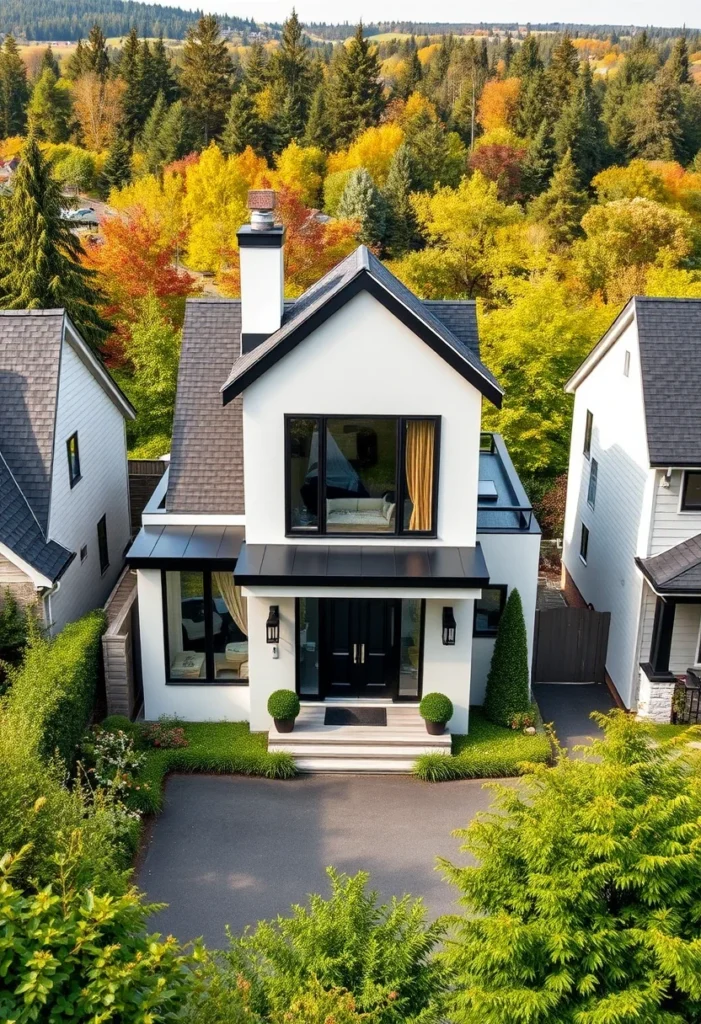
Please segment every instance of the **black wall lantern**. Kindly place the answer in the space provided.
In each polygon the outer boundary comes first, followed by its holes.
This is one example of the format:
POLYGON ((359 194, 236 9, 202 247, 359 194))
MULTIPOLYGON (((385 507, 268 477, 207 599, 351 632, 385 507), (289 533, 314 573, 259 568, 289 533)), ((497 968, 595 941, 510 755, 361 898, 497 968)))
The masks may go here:
POLYGON ((456 624, 452 607, 444 607, 442 615, 442 641, 443 645, 455 645, 456 639, 456 624))
POLYGON ((266 622, 266 639, 268 644, 279 644, 280 630, 279 606, 270 606, 268 618, 266 622))

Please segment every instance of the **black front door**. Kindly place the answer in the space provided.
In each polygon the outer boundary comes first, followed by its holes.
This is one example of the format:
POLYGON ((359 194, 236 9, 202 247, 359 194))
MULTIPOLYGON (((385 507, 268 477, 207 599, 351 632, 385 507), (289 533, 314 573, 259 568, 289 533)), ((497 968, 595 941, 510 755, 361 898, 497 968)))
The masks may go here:
POLYGON ((330 697, 391 698, 396 697, 398 676, 398 632, 400 624, 400 602, 393 600, 367 599, 330 599, 323 602, 324 639, 321 659, 323 694, 330 697))

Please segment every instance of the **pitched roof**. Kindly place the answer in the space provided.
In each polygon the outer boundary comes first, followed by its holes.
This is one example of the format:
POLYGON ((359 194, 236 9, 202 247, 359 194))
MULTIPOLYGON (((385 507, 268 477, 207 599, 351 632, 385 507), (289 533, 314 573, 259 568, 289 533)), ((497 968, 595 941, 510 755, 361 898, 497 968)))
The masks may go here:
POLYGON ((0 542, 42 575, 52 582, 59 578, 73 558, 74 554, 54 541, 47 541, 45 534, 9 468, 6 459, 0 454, 0 530, 0 542))
POLYGON ((636 563, 657 592, 663 594, 701 594, 701 533, 657 555, 646 558, 637 558, 636 563))
POLYGON ((701 379, 701 299, 635 298, 635 306, 639 343, 649 455, 651 466, 701 465, 701 417, 700 413, 701 379))
POLYGON ((493 403, 500 407, 503 392, 493 375, 481 362, 473 349, 454 333, 444 321, 436 316, 431 307, 416 296, 391 273, 366 247, 361 245, 302 295, 276 332, 252 350, 236 360, 222 389, 225 403, 232 400, 316 328, 341 305, 360 291, 366 289, 398 316, 417 334, 493 403))

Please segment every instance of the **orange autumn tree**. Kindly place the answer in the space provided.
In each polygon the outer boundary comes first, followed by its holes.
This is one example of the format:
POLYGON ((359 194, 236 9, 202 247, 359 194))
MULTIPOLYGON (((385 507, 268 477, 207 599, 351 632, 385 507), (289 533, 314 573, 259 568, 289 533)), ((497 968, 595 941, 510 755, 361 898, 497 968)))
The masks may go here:
MULTIPOLYGON (((287 228, 285 248, 285 273, 286 293, 287 297, 297 297, 347 255, 357 246, 358 223, 351 220, 320 221, 303 203, 298 192, 288 187, 283 187, 278 190, 276 217, 287 228)), ((230 255, 231 267, 217 276, 217 283, 223 294, 237 297, 240 293, 240 280, 238 250, 233 250, 230 255)), ((269 187, 267 182, 261 182, 260 187, 269 187)))
POLYGON ((512 127, 517 109, 521 81, 517 78, 509 78, 504 80, 495 79, 487 81, 478 103, 478 109, 477 120, 485 132, 491 132, 499 129, 512 127))

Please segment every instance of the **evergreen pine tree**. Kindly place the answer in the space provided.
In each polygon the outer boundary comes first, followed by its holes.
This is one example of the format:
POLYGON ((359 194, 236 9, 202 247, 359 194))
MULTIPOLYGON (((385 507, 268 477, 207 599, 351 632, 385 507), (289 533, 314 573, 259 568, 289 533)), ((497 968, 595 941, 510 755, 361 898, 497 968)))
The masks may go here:
POLYGON ((181 77, 180 82, 186 103, 200 128, 202 141, 206 147, 212 138, 220 132, 232 91, 231 82, 233 68, 226 43, 220 36, 219 22, 214 15, 204 15, 195 26, 188 29, 183 52, 181 77))
POLYGON ((26 68, 20 55, 14 37, 8 33, 0 50, 0 138, 23 134, 26 123, 26 109, 29 97, 26 68))
POLYGON ((279 154, 294 140, 298 139, 299 129, 300 110, 292 94, 288 93, 282 100, 277 102, 275 114, 267 126, 266 139, 267 147, 271 153, 279 154))
POLYGON ((421 82, 423 72, 416 45, 412 36, 411 41, 412 45, 407 55, 404 59, 404 66, 402 71, 398 78, 396 85, 396 94, 406 100, 417 88, 421 82))
POLYGON ((520 78, 522 82, 526 82, 539 72, 543 71, 543 64, 540 54, 538 39, 529 33, 516 51, 511 64, 511 76, 520 78))
MULTIPOLYGON (((156 85, 156 77, 153 57, 148 39, 143 39, 139 47, 136 66, 140 112, 140 123, 144 125, 159 95, 159 91, 156 85)), ((165 95, 161 93, 165 105, 167 103, 165 95)))
POLYGON ((108 74, 111 67, 104 34, 98 24, 94 24, 90 30, 84 53, 84 62, 83 71, 92 71, 104 80, 108 74))
POLYGON ((521 183, 524 194, 528 200, 541 194, 547 187, 552 174, 555 161, 553 142, 548 122, 544 118, 535 136, 529 145, 521 168, 521 183))
POLYGON ((7 205, 0 227, 0 309, 31 309, 64 308, 75 325, 89 342, 97 344, 110 327, 95 309, 102 297, 94 283, 94 273, 80 263, 81 244, 62 214, 63 198, 60 184, 52 176, 48 162, 43 156, 35 137, 30 135, 24 145, 19 166, 14 178, 12 202, 7 205))
POLYGON ((587 194, 580 189, 578 174, 569 151, 567 151, 552 177, 549 188, 533 202, 530 209, 534 220, 546 224, 556 244, 567 245, 582 234, 580 224, 589 204, 587 194))
POLYGON ((48 69, 51 70, 57 79, 60 77, 60 69, 59 64, 53 52, 51 45, 48 45, 44 51, 39 70, 39 74, 48 69))
POLYGON ((78 79, 87 69, 87 63, 86 48, 83 43, 82 39, 78 39, 76 47, 65 63, 64 74, 69 80, 74 81, 78 79))
POLYGON ((383 193, 386 205, 386 224, 384 238, 384 247, 388 255, 393 258, 400 257, 410 249, 415 247, 418 236, 418 228, 414 211, 410 199, 412 188, 412 170, 409 150, 406 144, 402 144, 394 154, 383 193))
POLYGON ((551 105, 544 102, 547 93, 546 74, 544 70, 538 70, 521 83, 514 125, 516 133, 526 138, 533 138, 537 132, 544 117, 550 122, 553 112, 551 105))
POLYGON ((244 67, 244 81, 251 97, 266 87, 268 77, 267 70, 268 62, 265 48, 261 40, 255 40, 251 46, 244 67))
POLYGON ((57 80, 53 71, 47 67, 41 74, 34 87, 27 111, 29 128, 40 139, 55 143, 66 142, 69 136, 69 126, 71 111, 70 95, 66 90, 57 87, 57 80))
POLYGON ((570 99, 566 102, 554 127, 553 133, 556 156, 560 161, 568 150, 571 154, 572 159, 578 173, 580 184, 584 187, 588 187, 593 177, 602 168, 604 161, 604 141, 599 102, 594 89, 592 73, 589 63, 584 62, 570 99))
POLYGON ((644 159, 675 160, 683 154, 684 130, 682 124, 682 92, 673 69, 666 66, 659 71, 654 81, 643 87, 630 116, 631 126, 629 145, 631 154, 644 159))
POLYGON ((508 74, 511 68, 511 64, 514 56, 515 50, 512 38, 510 32, 507 32, 504 42, 501 49, 501 58, 504 62, 505 70, 508 74))
POLYGON ((366 168, 361 167, 354 170, 350 174, 338 207, 338 218, 357 220, 360 227, 358 235, 359 241, 369 246, 377 246, 381 244, 384 237, 386 221, 386 203, 366 168))
POLYGON ((665 65, 667 69, 670 79, 681 86, 691 83, 689 52, 685 37, 679 37, 675 42, 669 57, 665 65))
POLYGON ((554 48, 551 56, 551 60, 546 72, 546 86, 548 94, 548 103, 556 116, 570 99, 578 78, 579 68, 579 56, 570 37, 566 34, 554 48))
POLYGON ((339 47, 335 53, 330 72, 329 99, 330 116, 334 139, 337 145, 347 145, 354 137, 365 129, 377 123, 384 107, 384 102, 378 58, 363 35, 362 23, 358 25, 354 38, 347 46, 339 47))
POLYGON ((162 168, 164 161, 164 156, 161 145, 161 132, 166 114, 166 103, 162 93, 159 93, 147 118, 139 140, 139 150, 144 154, 146 166, 149 173, 157 173, 162 168))
POLYGON ((326 91, 324 83, 318 85, 313 95, 303 141, 305 146, 316 146, 327 151, 330 147, 331 128, 326 103, 326 91))
POLYGON ((304 133, 313 86, 308 46, 304 38, 302 26, 293 7, 292 15, 283 23, 280 43, 271 60, 269 70, 275 105, 278 111, 273 131, 275 138, 275 148, 277 152, 286 147, 292 139, 300 139, 304 133))
POLYGON ((238 91, 232 96, 220 145, 222 150, 226 154, 234 155, 243 152, 248 145, 260 153, 263 148, 264 128, 258 115, 256 106, 249 93, 246 85, 242 85, 238 91))
POLYGON ((484 697, 484 712, 491 721, 498 725, 509 726, 514 716, 528 711, 530 706, 528 648, 527 635, 521 599, 518 589, 514 588, 509 595, 499 623, 484 697))
POLYGON ((115 134, 107 154, 100 181, 100 192, 106 200, 112 188, 121 188, 130 183, 132 179, 131 154, 132 150, 131 143, 124 126, 120 125, 115 134))
POLYGON ((158 139, 158 143, 164 165, 185 157, 195 149, 197 138, 197 130, 192 121, 192 116, 181 100, 176 100, 168 109, 163 120, 158 139))
POLYGON ((152 46, 151 55, 151 67, 154 95, 162 93, 167 103, 172 103, 176 97, 178 92, 173 73, 170 59, 161 33, 152 46))
POLYGON ((132 27, 124 43, 119 64, 119 77, 125 82, 125 88, 122 99, 123 113, 123 125, 125 133, 130 140, 134 139, 142 125, 142 113, 143 109, 138 71, 139 49, 139 41, 136 28, 132 27))

